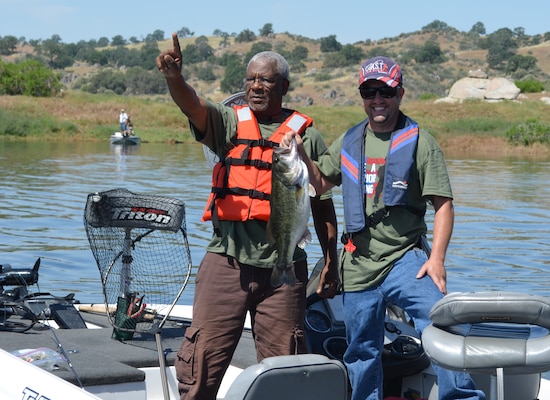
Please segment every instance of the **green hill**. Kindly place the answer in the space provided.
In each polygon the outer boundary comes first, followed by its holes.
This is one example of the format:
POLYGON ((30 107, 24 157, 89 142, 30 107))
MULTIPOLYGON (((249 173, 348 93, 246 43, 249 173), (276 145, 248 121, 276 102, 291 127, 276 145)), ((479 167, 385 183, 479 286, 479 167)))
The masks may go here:
MULTIPOLYGON (((319 105, 323 106, 346 105, 361 105, 356 86, 359 67, 362 60, 375 55, 387 55, 399 61, 404 73, 404 83, 407 90, 406 100, 421 98, 443 98, 455 81, 468 75, 469 70, 481 69, 491 77, 505 76, 513 80, 531 78, 549 87, 550 65, 550 39, 549 34, 529 36, 504 28, 491 34, 481 34, 474 32, 461 32, 440 21, 435 21, 419 30, 376 41, 366 41, 343 45, 337 42, 334 35, 316 40, 288 33, 275 33, 265 36, 254 36, 252 41, 238 41, 238 37, 223 38, 219 36, 184 37, 179 40, 183 51, 188 47, 199 47, 205 43, 213 53, 208 60, 185 65, 184 74, 202 96, 215 100, 221 100, 230 94, 221 90, 221 82, 225 75, 225 70, 220 61, 229 55, 236 55, 246 62, 246 58, 253 49, 271 49, 288 55, 299 46, 307 49, 307 58, 291 61, 291 91, 285 100, 290 104, 297 106, 319 105), (507 63, 512 56, 536 59, 536 63, 527 69, 520 68, 510 73, 507 63), (498 51, 502 53, 503 60, 498 69, 490 68, 487 59, 488 53, 491 49, 491 40, 499 43, 498 51), (327 39, 331 39, 342 48, 338 51, 334 48, 326 49, 327 39), (207 70, 213 73, 214 80, 202 79, 201 72, 207 70)), ((63 80, 68 90, 78 87, 78 83, 101 70, 127 71, 123 59, 110 60, 105 66, 83 62, 76 57, 76 63, 62 70, 63 80)), ((38 54, 32 46, 17 47, 16 53, 2 59, 12 61, 38 54)), ((158 49, 163 50, 172 47, 171 39, 156 42, 158 49)), ((126 49, 136 51, 151 43, 125 44, 126 49)), ((145 55, 141 54, 150 67, 157 53, 153 50, 145 55)), ((39 55, 47 60, 48 50, 40 47, 39 55)), ((102 51, 117 49, 111 46, 97 50, 102 51)), ((77 49, 72 50, 76 55, 85 53, 77 49)), ((128 89, 124 94, 132 95, 128 89)))
MULTIPOLYGON (((446 151, 484 152, 502 155, 518 154, 518 149, 506 143, 506 132, 511 128, 532 121, 539 121, 527 127, 540 126, 543 131, 541 143, 550 142, 550 115, 547 104, 539 100, 545 93, 527 93, 521 102, 504 102, 496 104, 470 100, 459 105, 434 103, 435 99, 444 97, 454 82, 468 75, 468 71, 481 69, 491 77, 506 77, 514 81, 530 79, 550 89, 550 39, 549 35, 511 37, 513 47, 502 49, 509 52, 497 68, 490 68, 488 56, 495 33, 488 35, 474 34, 438 24, 418 31, 380 40, 341 45, 338 50, 326 51, 327 38, 316 40, 287 33, 272 34, 249 41, 237 41, 235 37, 185 37, 180 39, 182 50, 206 43, 213 51, 207 60, 184 65, 184 76, 201 96, 218 102, 231 94, 221 89, 226 73, 221 61, 234 54, 244 61, 254 49, 271 49, 291 56, 291 90, 284 100, 288 107, 299 109, 311 115, 329 144, 341 133, 365 117, 357 88, 357 78, 361 60, 376 55, 387 55, 397 60, 403 69, 406 94, 402 108, 436 136, 446 151), (508 62, 519 55, 519 60, 536 60, 525 67, 510 70, 508 62), (201 79, 201 72, 210 69, 214 79, 201 79), (295 54, 304 54, 305 47, 307 56, 296 59, 295 54), (353 63, 348 59, 359 56, 353 63)), ((162 85, 159 94, 135 94, 127 89, 121 96, 106 88, 93 95, 76 89, 105 71, 120 76, 135 74, 136 68, 126 66, 121 59, 102 65, 77 61, 60 71, 65 88, 58 98, 34 98, 19 96, 0 96, 0 138, 19 140, 105 140, 112 131, 117 129, 117 118, 121 107, 129 110, 136 130, 144 142, 186 142, 191 140, 186 120, 167 94, 164 79, 155 68, 143 71, 162 85)), ((159 51, 172 47, 172 40, 162 40, 154 43, 127 44, 122 48, 144 57, 140 61, 151 64, 159 51), (137 52, 149 46, 147 56, 137 52)), ((1 57, 5 62, 16 62, 32 57, 48 60, 43 48, 38 51, 32 46, 17 47, 12 55, 1 57)), ((522 149, 521 154, 534 153, 548 157, 549 151, 546 144, 522 149)), ((107 52, 113 57, 119 47, 107 46, 96 51, 107 52)), ((513 32, 505 29, 504 35, 513 32)))

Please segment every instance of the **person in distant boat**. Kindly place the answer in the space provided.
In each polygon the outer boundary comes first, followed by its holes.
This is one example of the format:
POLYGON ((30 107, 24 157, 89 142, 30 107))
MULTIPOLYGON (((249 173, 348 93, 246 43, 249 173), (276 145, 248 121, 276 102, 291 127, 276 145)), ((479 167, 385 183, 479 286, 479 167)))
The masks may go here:
MULTIPOLYGON (((337 185, 342 185, 344 217, 343 251, 340 268, 342 281, 344 318, 348 346, 343 357, 349 374, 353 400, 378 400, 383 398, 383 372, 382 355, 384 343, 384 324, 387 305, 392 304, 403 308, 414 322, 419 335, 430 322, 429 313, 433 305, 446 294, 446 271, 444 262, 454 223, 453 195, 442 151, 433 137, 419 127, 415 121, 400 111, 400 105, 405 93, 401 69, 392 59, 381 56, 366 60, 360 68, 358 89, 367 118, 339 137, 317 161, 311 161, 303 150, 300 137, 291 131, 283 138, 281 146, 287 146, 296 137, 302 157, 308 166, 311 182, 319 194, 337 185), (428 228, 424 219, 428 203, 434 208, 432 250, 428 247, 425 237, 428 228)), ((434 365, 437 374, 439 399, 485 399, 484 393, 476 389, 470 374, 446 370, 434 365)))
POLYGON ((127 126, 128 116, 124 109, 122 109, 119 116, 120 129, 121 133, 123 136, 127 136, 127 126))
MULTIPOLYGON (((242 333, 247 312, 250 314, 258 361, 270 356, 289 355, 306 352, 304 322, 308 269, 305 251, 297 247, 294 253, 295 285, 271 286, 271 274, 277 255, 276 248, 267 240, 267 223, 270 212, 269 194, 271 190, 271 156, 286 129, 296 129, 302 134, 305 151, 315 160, 327 149, 319 131, 312 126, 312 120, 303 114, 282 107, 282 100, 289 87, 289 65, 280 54, 271 51, 258 53, 248 63, 245 80, 245 97, 247 104, 231 107, 199 97, 182 75, 182 56, 177 35, 173 33, 173 49, 161 53, 156 60, 157 67, 163 73, 174 101, 188 118, 191 131, 197 141, 209 147, 220 159, 232 164, 230 170, 223 161, 214 166, 212 191, 203 219, 212 221, 214 233, 196 274, 192 325, 187 329, 175 363, 181 399, 214 400, 242 333), (240 187, 228 186, 227 181, 240 183, 240 187)), ((315 228, 325 257, 325 264, 317 291, 321 297, 334 297, 338 289, 336 217, 331 195, 310 199, 315 228)))
POLYGON ((126 126, 127 136, 129 135, 133 136, 134 135, 133 128, 133 124, 129 115, 128 114, 126 122, 126 126))

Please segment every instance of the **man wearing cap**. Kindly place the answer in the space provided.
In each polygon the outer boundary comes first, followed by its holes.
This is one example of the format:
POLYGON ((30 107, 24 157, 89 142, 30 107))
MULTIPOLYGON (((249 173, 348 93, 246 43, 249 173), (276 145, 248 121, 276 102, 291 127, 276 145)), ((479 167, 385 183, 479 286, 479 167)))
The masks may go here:
POLYGON ((124 109, 122 109, 119 116, 119 119, 121 134, 126 135, 127 133, 127 124, 128 116, 124 109))
MULTIPOLYGON (((383 399, 383 381, 382 354, 384 342, 384 322, 387 305, 391 304, 402 307, 413 320, 415 328, 420 334, 430 322, 429 313, 432 306, 446 294, 446 273, 444 262, 454 223, 454 214, 451 187, 442 151, 433 137, 419 127, 415 121, 400 111, 400 104, 405 92, 400 67, 388 57, 375 57, 363 63, 359 76, 359 91, 368 118, 339 137, 316 163, 309 160, 299 145, 300 152, 310 171, 310 181, 320 194, 336 185, 342 185, 344 216, 343 253, 341 259, 341 273, 346 331, 348 346, 344 356, 352 387, 352 399, 383 399), (422 244, 428 229, 424 217, 428 204, 434 208, 432 251, 422 244)), ((440 399, 485 399, 484 392, 476 390, 469 374, 446 370, 434 365, 437 374, 440 399)), ((282 141, 285 146, 294 135, 290 132, 282 141)))

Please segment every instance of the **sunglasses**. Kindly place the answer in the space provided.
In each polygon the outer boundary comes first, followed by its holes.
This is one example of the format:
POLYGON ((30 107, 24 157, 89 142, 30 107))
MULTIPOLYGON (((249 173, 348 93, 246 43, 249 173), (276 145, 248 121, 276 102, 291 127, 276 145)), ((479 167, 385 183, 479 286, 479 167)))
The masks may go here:
POLYGON ((365 87, 361 86, 359 89, 361 97, 364 99, 368 99, 370 100, 375 98, 378 92, 382 98, 392 98, 396 96, 398 92, 398 87, 391 87, 387 86, 379 87, 365 87))

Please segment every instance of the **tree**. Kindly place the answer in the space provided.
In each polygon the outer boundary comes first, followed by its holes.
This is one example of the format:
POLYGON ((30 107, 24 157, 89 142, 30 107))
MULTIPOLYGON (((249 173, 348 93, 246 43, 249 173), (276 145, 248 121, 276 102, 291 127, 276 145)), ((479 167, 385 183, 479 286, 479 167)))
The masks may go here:
POLYGON ((350 44, 346 44, 340 51, 346 61, 347 65, 356 65, 360 64, 364 57, 364 53, 363 50, 350 44))
POLYGON ((339 52, 333 52, 331 53, 326 55, 325 59, 324 59, 322 67, 326 69, 328 69, 342 67, 346 66, 346 61, 343 55, 339 52))
POLYGON ((515 39, 517 43, 523 45, 529 42, 529 36, 525 34, 525 29, 522 27, 518 27, 514 28, 513 33, 515 39))
POLYGON ((87 79, 83 79, 81 83, 82 85, 81 90, 92 93, 96 93, 109 90, 121 96, 126 90, 126 79, 124 73, 107 69, 101 71, 87 79))
POLYGON ((445 58, 442 53, 439 45, 437 42, 429 40, 425 42, 423 46, 415 53, 414 57, 416 61, 420 63, 424 63, 435 64, 444 62, 445 58))
POLYGON ((534 70, 537 66, 537 59, 533 56, 526 56, 515 54, 507 60, 505 68, 505 73, 509 74, 513 73, 519 70, 523 70, 529 72, 534 70))
POLYGON ((126 45, 126 41, 121 35, 117 35, 112 38, 111 43, 112 46, 122 46, 126 45))
POLYGON ((248 29, 245 29, 238 34, 235 39, 235 42, 251 42, 255 40, 256 40, 256 36, 253 32, 248 29))
POLYGON ((434 20, 434 21, 428 24, 421 28, 421 31, 434 31, 436 32, 449 30, 450 28, 447 23, 443 22, 439 20, 434 20))
POLYGON ((80 55, 79 59, 81 59, 93 65, 95 64, 104 65, 102 66, 107 65, 108 61, 108 58, 105 52, 93 50, 86 55, 80 55))
POLYGON ((220 89, 224 92, 232 94, 243 90, 244 86, 244 78, 246 74, 246 67, 241 61, 234 57, 228 59, 228 63, 225 67, 225 74, 222 80, 220 85, 220 89))
POLYGON ((145 43, 141 49, 136 53, 138 62, 135 65, 140 67, 146 70, 156 70, 156 58, 160 52, 157 42, 153 42, 149 43, 145 43))
POLYGON ((64 46, 61 42, 61 36, 54 34, 51 38, 43 41, 40 47, 42 53, 46 55, 49 59, 50 67, 56 68, 54 60, 55 59, 64 55, 65 55, 65 51, 64 46))
POLYGON ((252 45, 249 51, 245 56, 244 59, 247 61, 251 59, 254 55, 260 52, 267 51, 271 51, 272 49, 272 45, 271 43, 263 42, 257 42, 252 45))
POLYGON ((106 37, 100 37, 97 42, 98 47, 106 47, 108 46, 110 42, 108 38, 106 37))
POLYGON ((197 38, 195 42, 197 46, 198 50, 198 54, 201 61, 206 61, 212 59, 214 55, 214 51, 212 47, 209 45, 208 38, 205 36, 199 36, 201 37, 197 38))
POLYGON ((336 35, 329 35, 331 36, 324 37, 320 39, 320 48, 321 52, 326 53, 335 52, 339 51, 342 47, 341 43, 339 43, 336 39, 336 35))
POLYGON ((57 69, 64 69, 74 64, 74 58, 69 55, 65 54, 58 55, 51 65, 52 68, 57 69))
POLYGON ((212 47, 208 43, 208 38, 205 36, 200 36, 196 39, 194 44, 188 44, 182 51, 182 60, 183 64, 187 65, 209 60, 213 57, 213 51, 212 47))
POLYGON ((230 65, 231 64, 243 64, 242 58, 236 53, 230 52, 226 53, 225 53, 217 59, 217 63, 221 66, 226 67, 230 65))
POLYGON ((360 64, 364 57, 364 53, 361 49, 354 46, 350 44, 343 46, 340 51, 331 53, 326 56, 323 64, 323 68, 335 68, 356 65, 360 64))
POLYGON ((177 31, 177 36, 183 38, 189 36, 193 36, 194 34, 194 32, 192 32, 186 27, 182 27, 181 29, 177 31))
POLYGON ((140 67, 133 67, 128 69, 124 75, 126 86, 126 93, 135 95, 148 94, 165 94, 167 89, 164 77, 155 70, 145 70, 140 67))
POLYGON ((163 30, 159 30, 157 29, 152 33, 147 35, 144 41, 147 42, 154 42, 163 41, 164 39, 165 32, 163 30))
POLYGON ((203 81, 210 82, 215 81, 216 77, 210 65, 202 67, 199 67, 197 71, 197 75, 198 79, 203 81))
POLYGON ((10 55, 11 54, 16 51, 15 50, 18 42, 18 40, 15 36, 11 36, 9 35, 4 37, 0 37, 0 54, 6 55, 10 55))
POLYGON ((502 28, 487 37, 487 48, 488 52, 486 57, 489 67, 495 69, 502 69, 506 61, 515 54, 515 50, 517 47, 517 43, 515 42, 513 32, 507 28, 502 28))
POLYGON ((15 95, 22 95, 38 97, 48 97, 56 95, 62 87, 59 74, 55 73, 37 60, 27 60, 18 64, 10 63, 5 63, 0 60, 0 94, 15 95))
POLYGON ((274 33, 273 29, 273 25, 270 23, 266 23, 259 31, 259 36, 263 36, 266 37, 271 35, 274 33))
POLYGON ((484 35, 486 34, 486 30, 484 25, 482 22, 478 22, 474 24, 469 32, 470 33, 476 34, 479 35, 484 35))
POLYGON ((300 45, 298 45, 292 50, 291 55, 291 59, 298 61, 302 61, 306 59, 307 59, 309 51, 308 51, 307 47, 300 45))
POLYGON ((223 39, 220 43, 220 44, 222 47, 226 47, 230 45, 229 37, 230 37, 228 33, 224 32, 222 32, 221 36, 223 39))

